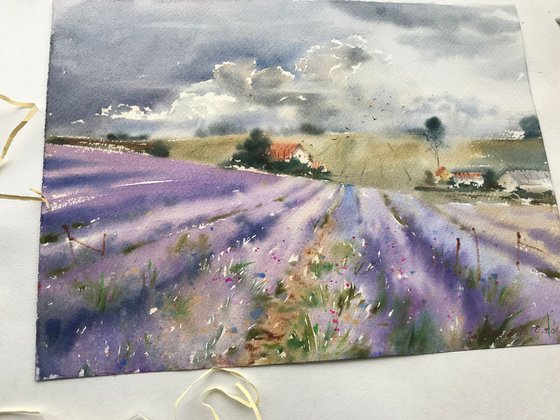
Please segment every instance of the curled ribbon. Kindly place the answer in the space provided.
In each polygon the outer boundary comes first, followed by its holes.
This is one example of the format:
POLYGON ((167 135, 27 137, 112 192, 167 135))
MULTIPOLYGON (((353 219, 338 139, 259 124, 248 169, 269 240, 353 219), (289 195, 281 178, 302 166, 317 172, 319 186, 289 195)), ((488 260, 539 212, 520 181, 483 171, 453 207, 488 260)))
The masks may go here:
POLYGON ((192 383, 177 399, 175 403, 175 419, 178 419, 178 412, 180 403, 190 391, 193 386, 214 372, 223 372, 242 380, 248 384, 250 388, 254 391, 256 398, 253 398, 251 394, 243 384, 237 381, 236 386, 247 399, 231 394, 220 387, 214 387, 205 391, 202 398, 202 404, 210 410, 213 416, 214 420, 220 420, 217 412, 210 404, 206 402, 206 398, 212 393, 217 392, 235 401, 252 410, 256 420, 262 420, 258 407, 260 400, 260 396, 255 385, 252 383, 241 374, 233 370, 222 368, 211 368, 192 383))
POLYGON ((20 195, 4 194, 0 193, 0 199, 14 200, 27 201, 36 201, 43 202, 48 210, 50 209, 50 204, 44 195, 40 191, 30 188, 30 192, 31 191, 39 196, 26 196, 20 195))
POLYGON ((5 157, 15 137, 22 128, 27 124, 37 111, 37 107, 35 103, 15 101, 0 93, 0 98, 6 102, 12 105, 23 108, 29 108, 30 110, 21 122, 11 131, 0 155, 0 165, 5 157))
POLYGON ((43 418, 40 412, 34 411, 14 410, 16 411, 0 411, 0 417, 7 416, 30 416, 43 418))
MULTIPOLYGON (((23 108, 29 108, 30 110, 24 118, 10 133, 0 155, 0 165, 4 160, 15 137, 18 133, 31 119, 37 111, 37 107, 35 103, 15 101, 0 93, 0 99, 12 105, 23 108)), ((6 194, 0 194, 0 199, 27 201, 39 201, 44 203, 49 210, 49 202, 41 192, 30 188, 31 191, 39 196, 29 196, 6 194)))
MULTIPOLYGON (((204 392, 202 398, 202 404, 210 410, 213 416, 214 420, 220 420, 218 413, 205 399, 211 394, 217 392, 235 401, 252 410, 256 420, 263 420, 258 407, 260 400, 260 396, 256 386, 241 374, 233 370, 222 368, 211 368, 200 376, 188 386, 186 390, 179 396, 175 402, 175 420, 179 419, 178 413, 180 404, 195 385, 214 372, 222 372, 230 375, 246 383, 250 389, 254 392, 255 398, 241 382, 236 383, 237 388, 243 394, 244 398, 230 393, 220 387, 212 387, 204 392)), ((34 411, 14 410, 12 411, 0 411, 0 417, 11 415, 24 416, 36 416, 43 418, 40 412, 34 411)), ((128 420, 149 420, 143 415, 138 413, 128 420)))

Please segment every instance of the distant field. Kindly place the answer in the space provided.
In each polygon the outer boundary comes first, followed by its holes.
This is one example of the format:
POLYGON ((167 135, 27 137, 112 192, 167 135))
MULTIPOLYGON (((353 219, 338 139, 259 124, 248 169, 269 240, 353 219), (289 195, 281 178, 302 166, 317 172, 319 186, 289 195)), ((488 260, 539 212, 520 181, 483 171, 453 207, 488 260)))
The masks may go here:
MULTIPOLYGON (((333 181, 389 189, 412 189, 422 181, 426 170, 435 170, 436 163, 434 158, 421 138, 410 136, 395 137, 381 134, 363 133, 327 134, 317 136, 300 135, 289 137, 272 137, 275 142, 282 141, 302 143, 305 149, 312 154, 315 160, 324 163, 331 172, 333 181)), ((532 169, 548 169, 542 139, 517 141, 489 140, 461 141, 453 147, 442 151, 441 163, 448 168, 481 165, 491 167, 497 171, 510 167, 532 169)), ((220 137, 197 138, 170 142, 172 158, 212 164, 217 164, 230 158, 237 144, 242 142, 247 135, 232 135, 220 137)))
POLYGON ((459 147, 450 150, 443 156, 451 162, 455 160, 461 160, 461 155, 467 157, 471 165, 488 165, 497 170, 508 168, 548 170, 547 159, 542 139, 528 139, 515 141, 507 140, 478 140, 465 143, 459 147))
POLYGON ((237 144, 242 142, 247 135, 228 135, 224 136, 203 138, 194 138, 190 139, 173 141, 168 143, 171 147, 170 154, 171 158, 198 162, 210 164, 218 164, 229 159, 235 150, 237 144))
MULTIPOLYGON (((322 162, 332 174, 332 180, 336 182, 390 189, 411 190, 422 182, 426 170, 436 170, 436 161, 423 139, 410 135, 397 137, 385 134, 361 133, 325 134, 317 136, 301 135, 286 137, 272 137, 272 142, 300 142, 316 161, 322 162)), ((508 168, 533 169, 548 170, 547 161, 543 143, 541 139, 515 141, 501 140, 484 140, 460 141, 441 152, 441 163, 448 168, 472 166, 486 166, 498 171, 508 168)), ((228 160, 234 152, 237 144, 242 143, 247 134, 185 139, 169 141, 170 158, 216 165, 228 160)), ((57 137, 48 141, 57 144, 68 144, 101 148, 118 148, 142 153, 149 143, 145 141, 125 141, 111 142, 95 139, 57 137)))

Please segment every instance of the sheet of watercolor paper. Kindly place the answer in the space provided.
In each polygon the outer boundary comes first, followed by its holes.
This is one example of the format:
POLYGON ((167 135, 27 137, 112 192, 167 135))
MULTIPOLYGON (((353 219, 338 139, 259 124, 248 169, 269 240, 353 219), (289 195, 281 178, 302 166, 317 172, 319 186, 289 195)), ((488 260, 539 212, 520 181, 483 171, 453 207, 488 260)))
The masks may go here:
POLYGON ((42 210, 37 333, 37 380, 138 372, 306 362, 558 343, 560 301, 560 225, 545 150, 528 83, 520 26, 514 6, 455 6, 353 2, 227 1, 57 1, 54 6, 49 82, 43 191, 51 205, 42 210))

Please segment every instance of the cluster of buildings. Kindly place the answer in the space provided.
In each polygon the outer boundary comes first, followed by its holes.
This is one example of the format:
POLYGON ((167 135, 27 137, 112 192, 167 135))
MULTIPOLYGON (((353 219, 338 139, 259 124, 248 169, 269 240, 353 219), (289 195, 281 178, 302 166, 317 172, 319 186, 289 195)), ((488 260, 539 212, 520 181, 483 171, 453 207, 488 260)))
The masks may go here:
MULTIPOLYGON (((525 169, 514 169, 510 170, 506 170, 496 174, 496 182, 504 191, 509 192, 515 191, 517 188, 533 193, 541 193, 553 190, 551 177, 549 171, 525 169)), ((484 187, 484 182, 485 168, 462 168, 454 169, 449 171, 444 167, 440 167, 435 173, 437 181, 449 183, 456 187, 465 186, 471 186, 479 188, 484 187)))
MULTIPOLYGON (((496 175, 496 182, 505 192, 512 192, 519 188, 531 193, 541 193, 554 190, 553 189, 550 171, 526 169, 513 169, 502 171, 496 175)), ((442 166, 435 173, 436 180, 441 184, 447 183, 455 187, 467 186, 479 188, 483 188, 485 181, 485 174, 488 168, 457 168, 449 170, 442 166)), ((327 170, 323 163, 314 161, 313 156, 305 150, 300 143, 273 143, 266 152, 272 161, 278 161, 289 162, 293 159, 297 160, 301 163, 315 169, 327 170)))
POLYGON ((525 131, 521 130, 505 130, 501 136, 496 138, 496 140, 523 140, 525 137, 525 131))

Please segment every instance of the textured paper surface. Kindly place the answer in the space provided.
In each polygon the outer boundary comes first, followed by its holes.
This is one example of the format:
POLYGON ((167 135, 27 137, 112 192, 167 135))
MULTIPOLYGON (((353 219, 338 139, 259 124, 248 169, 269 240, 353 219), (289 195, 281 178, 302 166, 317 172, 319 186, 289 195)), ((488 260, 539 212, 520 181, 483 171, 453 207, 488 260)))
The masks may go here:
POLYGON ((62 2, 55 5, 49 88, 44 190, 55 209, 43 213, 41 234, 38 339, 38 377, 42 379, 146 371, 342 359, 535 344, 556 343, 558 219, 542 139, 531 117, 535 114, 528 85, 519 23, 514 8, 344 3, 263 3, 163 4, 81 3, 69 6, 62 2), (201 18, 215 14, 221 18, 201 26, 201 18), (108 26, 120 28, 109 36, 108 26))

